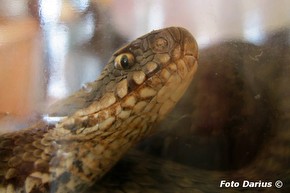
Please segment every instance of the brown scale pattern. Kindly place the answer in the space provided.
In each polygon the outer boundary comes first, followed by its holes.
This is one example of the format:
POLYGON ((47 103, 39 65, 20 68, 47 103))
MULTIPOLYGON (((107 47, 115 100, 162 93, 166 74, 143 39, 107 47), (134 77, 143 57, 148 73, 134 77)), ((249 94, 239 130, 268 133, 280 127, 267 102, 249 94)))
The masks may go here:
MULTIPOLYGON (((159 136, 151 138, 150 145, 146 144, 147 151, 156 155, 156 151, 159 152, 159 156, 172 159, 177 162, 161 159, 137 152, 130 152, 107 174, 91 188, 86 192, 124 193, 139 192, 143 193, 150 192, 171 193, 175 192, 196 193, 230 192, 238 193, 242 192, 285 193, 290 191, 289 169, 290 153, 290 132, 289 128, 290 122, 289 111, 290 107, 289 98, 290 94, 289 85, 289 44, 287 40, 289 32, 283 32, 272 38, 262 46, 255 46, 247 43, 235 42, 224 43, 201 51, 200 65, 198 73, 184 98, 166 121, 158 126, 162 128, 173 128, 174 130, 162 132, 159 136), (265 179, 272 180, 281 179, 285 185, 281 189, 271 188, 226 188, 222 189, 217 186, 221 179, 237 180, 250 179, 265 179), (220 172, 206 171, 205 169, 211 169, 232 170, 220 172), (194 168, 175 163, 192 164, 194 168)), ((119 115, 120 119, 127 120, 127 124, 134 122, 134 118, 129 118, 131 114, 130 110, 135 104, 128 98, 128 102, 122 104, 124 109, 119 115)), ((147 85, 151 85, 150 81, 156 82, 160 85, 166 75, 166 71, 173 73, 175 69, 173 62, 168 69, 148 81, 147 85)), ((163 92, 159 92, 159 97, 150 101, 144 110, 151 111, 158 102, 163 99, 163 92)), ((86 148, 77 149, 84 155, 88 155, 87 150, 99 142, 93 140, 86 144, 86 148)), ((149 51, 144 53, 148 57, 139 64, 143 66, 155 58, 149 51)), ((118 144, 128 144, 124 141, 110 141, 112 149, 118 149, 118 144)), ((9 149, 13 140, 3 140, 3 146, 9 149)), ((89 156, 83 160, 92 168, 95 168, 89 156)), ((76 160, 74 164, 79 171, 83 170, 82 163, 76 160)), ((102 139, 108 138, 111 134, 105 133, 100 134, 102 139)), ((124 137, 133 133, 127 131, 120 134, 124 137)), ((103 146, 94 150, 95 155, 102 150, 103 146)), ((144 48, 148 46, 148 41, 143 41, 144 48)), ((106 151, 106 156, 110 157, 112 152, 106 151)), ((89 96, 87 100, 96 97, 101 96, 89 96)), ((3 151, 5 155, 9 155, 9 151, 3 151)), ((67 180, 67 176, 63 175, 63 180, 67 180)), ((119 120, 115 128, 120 126, 119 120)), ((83 97, 77 98, 82 101, 83 97)), ((17 151, 22 152, 18 147, 17 151)))
POLYGON ((53 105, 50 110, 50 116, 67 116, 63 120, 50 126, 46 123, 41 121, 36 125, 19 132, 6 134, 1 141, 0 151, 1 159, 0 192, 23 192, 27 193, 34 192, 80 192, 87 188, 103 176, 121 157, 130 147, 150 133, 154 123, 162 119, 173 107, 185 91, 192 79, 197 67, 197 45, 194 39, 188 31, 182 28, 172 27, 152 32, 141 37, 116 51, 98 79, 73 95, 53 105), (126 56, 128 62, 121 60, 126 56), (156 66, 148 64, 150 62, 154 62, 156 66), (178 92, 172 94, 173 89, 178 92), (142 64, 144 60, 149 62, 142 64), (19 158, 21 162, 15 161, 19 158), (164 73, 165 69, 169 73, 164 73))
POLYGON ((1 171, 0 176, 1 184, 5 186, 11 183, 15 184, 17 186, 22 185, 22 183, 31 172, 32 171, 44 172, 48 172, 49 165, 48 164, 51 155, 46 152, 52 152, 52 150, 47 151, 47 146, 41 142, 44 134, 51 128, 49 126, 39 123, 33 127, 33 130, 30 128, 18 132, 13 134, 14 135, 5 134, 0 137, 1 144, 0 142, 1 159, 0 164, 1 171), (32 132, 26 132, 31 131, 32 132))

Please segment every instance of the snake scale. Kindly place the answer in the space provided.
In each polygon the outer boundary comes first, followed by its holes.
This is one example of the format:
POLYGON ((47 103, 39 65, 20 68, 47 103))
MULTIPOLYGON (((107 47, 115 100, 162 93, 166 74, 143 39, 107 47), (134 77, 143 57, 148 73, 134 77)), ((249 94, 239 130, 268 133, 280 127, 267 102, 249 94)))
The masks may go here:
POLYGON ((0 142, 0 192, 10 193, 15 192, 23 192, 27 193, 36 192, 79 192, 84 190, 102 177, 120 158, 131 146, 151 132, 153 124, 162 119, 174 106, 189 85, 197 68, 198 49, 196 41, 188 31, 182 28, 173 27, 154 31, 139 38, 115 52, 97 80, 91 83, 87 84, 85 88, 57 104, 55 109, 50 112, 50 116, 66 115, 65 119, 56 124, 48 124, 42 121, 31 127, 17 132, 1 135, 0 142))
MULTIPOLYGON (((191 101, 197 94, 199 98, 191 119, 197 124, 201 122, 203 117, 196 113, 199 104, 206 103, 207 110, 201 104, 202 115, 211 114, 216 115, 209 105, 213 100, 210 95, 222 89, 220 109, 231 98, 239 100, 241 93, 246 93, 243 100, 250 102, 251 94, 247 93, 247 88, 239 80, 246 77, 239 77, 241 71, 250 76, 245 78, 250 82, 259 82, 258 91, 252 86, 249 90, 256 91, 253 99, 263 101, 259 107, 270 106, 269 110, 273 115, 261 120, 262 124, 262 130, 254 130, 260 125, 249 121, 252 126, 247 138, 239 133, 241 129, 235 130, 230 134, 236 137, 242 137, 246 144, 254 141, 253 145, 260 150, 249 164, 234 170, 221 172, 190 168, 170 161, 156 158, 149 155, 134 151, 129 151, 111 171, 107 172, 127 150, 133 144, 155 129, 154 123, 160 120, 171 109, 161 110, 163 105, 156 107, 161 116, 155 114, 156 120, 148 119, 154 111, 146 111, 149 105, 164 103, 164 107, 173 107, 188 85, 196 69, 197 51, 197 46, 191 35, 182 28, 168 28, 159 31, 155 31, 140 38, 122 48, 115 53, 99 79, 72 96, 57 103, 50 114, 54 116, 69 116, 56 125, 49 125, 45 122, 41 122, 23 131, 2 135, 0 139, 0 192, 78 192, 86 189, 94 183, 86 192, 122 193, 149 192, 158 193, 164 192, 171 193, 181 192, 190 193, 237 192, 278 192, 286 193, 290 191, 289 166, 290 148, 289 111, 290 107, 289 66, 288 62, 283 60, 288 54, 285 48, 276 49, 278 53, 273 54, 273 49, 251 49, 246 53, 247 45, 234 44, 225 50, 222 46, 215 47, 205 55, 201 54, 200 59, 203 60, 193 85, 190 86, 186 101, 191 101), (231 188, 219 187, 222 180, 243 182, 242 180, 273 182, 272 186, 265 188, 245 188, 241 187, 231 188), (208 77, 224 77, 224 83, 217 79, 213 80, 217 88, 204 91, 198 88, 210 86, 201 82, 208 81, 208 77), (232 55, 242 57, 226 64, 224 58, 233 56, 222 53, 231 53, 237 47, 243 48, 232 55), (226 84, 231 91, 227 99, 221 84, 226 84), (256 133, 258 138, 266 139, 264 146, 258 146, 259 140, 251 136, 256 133), (281 188, 275 188, 274 183, 279 178, 285 185, 281 188), (162 95, 162 101, 154 97, 160 95, 164 89, 164 84, 168 95, 162 95), (252 62, 244 62, 243 67, 236 64, 241 63, 244 57, 248 57, 252 62), (143 89, 147 89, 146 93, 153 96, 141 97, 143 89), (122 106, 128 97, 131 105, 126 107, 122 106), (184 71, 184 62, 176 62, 184 59, 187 64, 186 68, 190 72, 184 71), (121 118, 125 123, 118 122, 119 116, 127 115, 126 119, 121 118), (128 61, 129 66, 120 65, 124 59, 128 61), (168 72, 173 79, 164 77, 168 72), (117 112, 117 106, 121 105, 121 110, 117 112), (123 90, 124 79, 127 89, 123 90), (214 69, 209 76, 208 69, 214 69), (94 114, 94 118, 88 116, 88 120, 84 117, 94 114), (140 122, 134 121, 133 114, 140 122), (276 55, 281 55, 282 59, 277 59, 276 55), (151 89, 156 90, 155 94, 151 93, 151 89), (132 96, 136 101, 130 102, 132 96), (174 99, 167 103, 168 98, 174 99), (270 130, 266 136, 266 129, 270 130), (142 129, 137 131, 132 128, 142 129), (179 90, 177 85, 182 86, 179 90), (188 73, 188 77, 183 76, 188 73)), ((249 114, 249 106, 241 101, 239 106, 234 104, 233 108, 242 108, 244 123, 254 114, 249 114)), ((217 126, 223 121, 219 115, 208 119, 219 120, 209 127, 217 126)), ((186 109, 192 108, 191 104, 185 103, 186 109)), ((255 114, 264 114, 259 109, 255 114)), ((183 127, 178 121, 179 129, 183 127)), ((243 159, 242 155, 236 159, 243 159)))

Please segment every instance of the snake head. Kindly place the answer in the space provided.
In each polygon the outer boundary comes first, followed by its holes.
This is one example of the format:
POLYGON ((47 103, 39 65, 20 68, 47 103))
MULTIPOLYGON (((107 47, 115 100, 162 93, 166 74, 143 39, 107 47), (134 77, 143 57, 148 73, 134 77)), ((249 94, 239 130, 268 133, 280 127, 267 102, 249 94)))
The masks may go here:
POLYGON ((144 112, 151 112, 154 105, 160 119, 170 110, 183 94, 190 82, 197 68, 198 52, 198 47, 196 42, 192 35, 185 29, 180 27, 170 27, 164 29, 152 31, 151 33, 145 35, 126 45, 114 53, 110 61, 110 65, 108 67, 108 73, 112 74, 113 79, 118 81, 115 91, 117 98, 121 99, 133 92, 135 96, 137 103, 143 104, 144 112), (156 107, 157 103, 160 108, 156 107))
POLYGON ((58 104, 55 113, 67 117, 57 123, 48 125, 44 122, 15 134, 8 135, 2 146, 14 143, 13 147, 6 152, 7 148, 1 151, 7 155, 0 169, 8 169, 0 179, 5 182, 5 187, 8 192, 15 189, 21 191, 25 189, 26 192, 39 192, 43 190, 59 192, 72 192, 84 189, 103 176, 121 157, 131 146, 152 131, 153 124, 163 118, 174 106, 188 87, 197 68, 198 51, 196 42, 189 32, 182 28, 172 27, 154 31, 137 39, 115 52, 103 71, 99 79, 87 85, 88 89, 82 89, 58 104))
MULTIPOLYGON (((104 126, 100 128, 113 130, 121 123, 115 124, 117 122, 126 120, 138 116, 141 120, 142 118, 145 126, 145 122, 153 123, 162 119, 175 105, 187 88, 190 83, 197 68, 198 52, 197 44, 194 38, 186 29, 178 27, 171 27, 153 31, 135 40, 116 51, 112 56, 109 62, 104 69, 100 77, 97 81, 90 83, 92 88, 90 93, 80 94, 75 95, 82 96, 87 102, 86 106, 76 111, 68 120, 64 121, 62 127, 71 130, 78 130, 92 132, 98 128, 90 129, 87 128, 98 126, 100 130, 99 124, 104 122, 104 126), (77 121, 80 125, 76 124, 77 121)), ((125 124, 134 129, 136 125, 125 124)), ((138 120, 133 124, 144 124, 138 120)))
POLYGON ((103 77, 103 82, 107 83, 106 90, 112 91, 115 87, 118 98, 122 98, 130 92, 134 92, 136 88, 146 84, 157 91, 166 83, 168 77, 177 73, 182 80, 182 84, 184 84, 188 81, 190 81, 190 76, 185 76, 196 70, 198 55, 198 47, 196 41, 186 29, 178 27, 171 27, 153 31, 152 32, 141 37, 117 50, 112 56, 106 68, 103 72, 101 77, 103 77), (126 80, 127 84, 127 88, 121 87, 123 92, 114 85, 124 80, 126 80), (157 80, 157 75, 161 80, 152 82, 152 79, 157 80), (156 76, 155 79, 151 77, 156 76))
POLYGON ((198 57, 198 48, 197 44, 195 40, 192 36, 186 29, 177 27, 164 28, 166 29, 152 31, 151 33, 145 35, 126 45, 114 53, 110 61, 116 69, 110 69, 113 74, 123 74, 135 70, 142 70, 149 75, 151 68, 146 70, 146 65, 152 66, 151 62, 155 62, 159 69, 165 67, 168 63, 177 61, 177 60, 186 56, 192 56, 196 60, 198 57))

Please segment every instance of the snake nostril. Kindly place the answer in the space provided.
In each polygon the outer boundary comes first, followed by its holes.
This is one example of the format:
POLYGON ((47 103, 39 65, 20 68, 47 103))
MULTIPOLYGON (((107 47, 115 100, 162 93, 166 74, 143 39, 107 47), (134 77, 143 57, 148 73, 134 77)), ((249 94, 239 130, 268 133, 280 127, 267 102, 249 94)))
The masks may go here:
POLYGON ((163 52, 167 50, 168 48, 168 44, 169 46, 168 40, 164 39, 166 38, 160 37, 159 38, 155 40, 152 46, 153 46, 152 48, 154 51, 160 53, 158 52, 163 52))

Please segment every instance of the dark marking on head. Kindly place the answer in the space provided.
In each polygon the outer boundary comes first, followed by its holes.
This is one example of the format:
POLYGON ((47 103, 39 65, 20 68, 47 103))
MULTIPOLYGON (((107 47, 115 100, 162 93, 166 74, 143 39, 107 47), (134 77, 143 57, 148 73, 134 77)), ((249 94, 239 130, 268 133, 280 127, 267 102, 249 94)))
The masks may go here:
POLYGON ((74 160, 73 163, 73 165, 77 168, 80 173, 84 172, 83 171, 83 165, 82 161, 78 160, 74 160))
POLYGON ((71 174, 69 172, 65 172, 59 176, 59 181, 64 184, 68 183, 70 180, 71 174))
POLYGON ((128 91, 129 93, 133 91, 137 86, 140 86, 136 84, 132 77, 128 77, 128 91))

